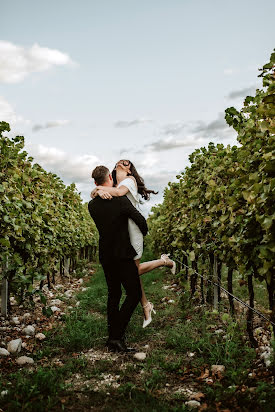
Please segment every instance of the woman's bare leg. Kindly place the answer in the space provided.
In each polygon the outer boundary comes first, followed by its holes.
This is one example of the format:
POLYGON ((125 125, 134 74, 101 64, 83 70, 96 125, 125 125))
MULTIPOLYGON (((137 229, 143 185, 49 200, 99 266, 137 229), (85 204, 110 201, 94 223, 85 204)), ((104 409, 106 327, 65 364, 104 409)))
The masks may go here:
POLYGON ((138 267, 139 271, 139 275, 141 276, 142 274, 147 273, 151 271, 156 268, 163 266, 164 266, 164 262, 162 259, 158 259, 156 260, 140 263, 138 267))
MULTIPOLYGON (((135 262, 138 268, 139 273, 139 277, 140 276, 145 273, 147 273, 151 271, 156 268, 164 266, 172 267, 173 263, 173 261, 169 259, 167 259, 167 263, 166 265, 163 259, 159 259, 147 262, 140 263, 140 259, 136 259, 135 262)), ((150 307, 150 305, 145 293, 141 279, 140 280, 142 295, 140 302, 143 308, 144 314, 146 321, 149 317, 150 307)))
MULTIPOLYGON (((149 303, 145 294, 145 293, 141 279, 140 278, 140 282, 142 294, 140 302, 142 306, 144 313, 145 319, 147 320, 149 316, 150 305, 147 304, 149 303), (144 307, 145 306, 147 307, 144 307)), ((140 263, 140 259, 136 259, 135 262, 139 270, 140 263)))

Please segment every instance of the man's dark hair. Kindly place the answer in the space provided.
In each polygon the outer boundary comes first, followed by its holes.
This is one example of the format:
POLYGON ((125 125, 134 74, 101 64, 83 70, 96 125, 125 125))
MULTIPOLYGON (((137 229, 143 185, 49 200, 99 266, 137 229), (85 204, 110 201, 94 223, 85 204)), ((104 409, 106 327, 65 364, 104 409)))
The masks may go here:
POLYGON ((97 166, 92 172, 92 177, 97 185, 101 185, 104 184, 110 172, 108 168, 102 165, 101 166, 97 166))

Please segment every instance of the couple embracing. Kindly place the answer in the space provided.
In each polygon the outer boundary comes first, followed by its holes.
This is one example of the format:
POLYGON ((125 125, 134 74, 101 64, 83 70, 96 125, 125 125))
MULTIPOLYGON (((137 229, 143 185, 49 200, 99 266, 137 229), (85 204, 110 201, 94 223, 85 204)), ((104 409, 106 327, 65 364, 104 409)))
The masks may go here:
POLYGON ((125 344, 125 330, 135 309, 140 301, 144 312, 143 327, 148 326, 152 319, 152 315, 155 311, 152 303, 147 300, 141 281, 140 276, 158 267, 167 266, 171 268, 172 273, 175 273, 175 263, 164 253, 160 259, 142 263, 140 261, 143 251, 143 238, 148 232, 146 220, 136 208, 139 202, 139 195, 146 200, 155 192, 146 188, 143 180, 137 172, 132 162, 128 160, 119 160, 111 174, 106 166, 98 166, 93 170, 92 174, 96 187, 91 194, 92 199, 88 205, 89 212, 95 223, 99 232, 99 259, 103 268, 108 289, 107 314, 108 332, 109 336, 106 345, 110 351, 127 352, 135 351, 125 344), (122 293, 121 286, 125 289, 126 298, 119 309, 119 305, 122 293))

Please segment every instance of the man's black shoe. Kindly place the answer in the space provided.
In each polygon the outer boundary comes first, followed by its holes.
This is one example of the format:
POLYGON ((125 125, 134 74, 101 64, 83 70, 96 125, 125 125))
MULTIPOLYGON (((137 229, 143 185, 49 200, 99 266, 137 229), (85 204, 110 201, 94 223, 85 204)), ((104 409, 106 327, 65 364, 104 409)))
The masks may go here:
POLYGON ((117 340, 113 339, 115 340, 108 340, 107 342, 107 346, 110 351, 115 352, 127 352, 127 353, 131 352, 135 352, 137 351, 133 348, 127 347, 125 343, 121 340, 117 340))

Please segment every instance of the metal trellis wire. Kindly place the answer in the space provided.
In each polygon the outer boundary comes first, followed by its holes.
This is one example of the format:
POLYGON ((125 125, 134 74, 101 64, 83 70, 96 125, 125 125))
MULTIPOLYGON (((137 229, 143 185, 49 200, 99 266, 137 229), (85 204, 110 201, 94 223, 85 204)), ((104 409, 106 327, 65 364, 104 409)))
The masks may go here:
POLYGON ((194 273, 201 277, 201 278, 209 283, 213 284, 213 285, 218 287, 234 299, 251 310, 258 315, 270 323, 274 326, 275 326, 275 323, 268 318, 263 314, 257 310, 258 309, 253 308, 245 302, 231 293, 220 285, 220 284, 206 278, 191 267, 187 265, 186 265, 170 254, 170 257, 175 261, 179 263, 180 265, 192 270, 193 272, 194 273))

